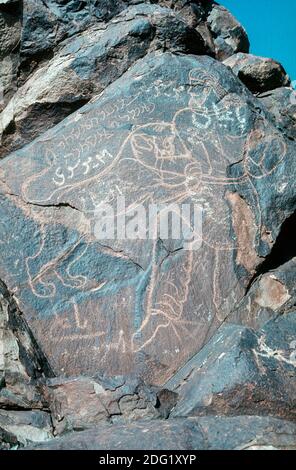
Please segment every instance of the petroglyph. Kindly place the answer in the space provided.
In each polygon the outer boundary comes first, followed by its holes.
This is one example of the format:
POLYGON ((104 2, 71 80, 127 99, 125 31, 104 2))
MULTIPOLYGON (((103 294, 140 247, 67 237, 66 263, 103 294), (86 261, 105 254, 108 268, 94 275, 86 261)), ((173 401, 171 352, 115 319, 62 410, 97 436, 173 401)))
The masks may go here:
MULTIPOLYGON (((50 331, 43 348, 56 369, 67 374, 105 370, 112 374, 136 371, 156 383, 162 383, 195 351, 212 335, 240 298, 246 285, 259 262, 258 252, 261 230, 261 212, 256 181, 270 177, 285 159, 287 148, 283 138, 257 113, 247 97, 239 94, 241 84, 230 74, 228 83, 220 77, 226 73, 222 65, 213 65, 212 59, 178 58, 166 54, 153 56, 144 71, 139 65, 120 82, 114 97, 112 85, 98 99, 75 114, 46 137, 46 141, 38 140, 21 157, 13 155, 1 163, 11 194, 18 194, 26 204, 48 207, 72 205, 90 221, 89 226, 79 220, 75 231, 67 218, 60 224, 48 223, 37 213, 29 218, 35 238, 32 249, 24 245, 20 254, 23 271, 10 283, 22 286, 17 291, 20 303, 37 338, 50 331), (96 240, 90 229, 96 207, 102 203, 114 204, 118 195, 124 195, 126 202, 125 215, 129 217, 137 205, 194 203, 204 207, 202 245, 198 251, 183 250, 184 239, 165 241, 156 236, 154 240, 108 240, 105 245, 96 240), (21 168, 17 182, 12 179, 16 166, 21 168), (248 203, 238 194, 245 193, 248 203), (161 73, 165 80, 158 81, 161 73)), ((26 218, 23 206, 18 216, 19 220, 26 218)))

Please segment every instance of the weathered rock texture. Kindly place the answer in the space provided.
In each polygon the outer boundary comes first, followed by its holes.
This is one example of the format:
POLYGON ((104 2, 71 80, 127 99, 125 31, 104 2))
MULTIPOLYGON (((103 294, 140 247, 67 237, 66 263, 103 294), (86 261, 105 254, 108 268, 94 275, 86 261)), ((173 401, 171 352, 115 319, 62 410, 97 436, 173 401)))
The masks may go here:
POLYGON ((171 412, 171 416, 193 416, 204 415, 208 413, 225 415, 260 414, 282 417, 295 418, 296 393, 295 370, 296 363, 293 344, 296 333, 296 316, 294 312, 286 316, 267 323, 263 328, 256 333, 248 328, 237 325, 224 325, 201 351, 195 356, 166 384, 166 388, 178 394, 178 402, 171 412))
POLYGON ((16 85, 19 62, 19 52, 21 32, 21 10, 19 1, 13 2, 1 2, 0 5, 0 112, 16 90, 16 85))
POLYGON ((135 449, 142 450, 215 450, 219 449, 252 450, 268 449, 289 450, 295 449, 295 437, 296 425, 286 421, 272 418, 245 416, 232 418, 216 417, 205 417, 197 419, 192 418, 171 420, 164 422, 140 422, 125 426, 120 425, 104 426, 87 431, 76 433, 42 444, 36 445, 33 449, 63 450, 68 449, 92 450, 96 449, 109 450, 135 449))
POLYGON ((238 53, 225 60, 224 64, 232 68, 233 71, 252 92, 263 92, 290 85, 290 80, 281 64, 271 59, 264 58, 255 56, 250 54, 238 53))
POLYGON ((173 449, 295 448, 295 268, 295 206, 295 96, 286 73, 278 62, 249 55, 249 42, 245 30, 226 9, 212 1, 97 1, 25 0, 0 3, 1 150, 0 173, 0 446, 6 449, 27 446, 36 448, 173 449), (201 221, 183 213, 183 231, 176 235, 162 233, 140 220, 140 205, 148 211, 154 203, 159 221, 166 213, 165 204, 171 204, 172 218, 177 217, 181 206, 200 208, 201 221), (109 204, 120 216, 115 233, 99 238, 99 222, 106 219, 97 208, 109 204))
POLYGON ((7 239, 1 258, 1 275, 18 300, 20 308, 56 373, 68 375, 98 372, 117 375, 136 373, 149 382, 161 384, 197 350, 204 344, 240 301, 263 259, 272 250, 261 227, 276 241, 282 222, 295 211, 294 174, 285 169, 293 165, 294 157, 293 148, 264 116, 253 98, 224 66, 212 58, 153 53, 137 63, 93 102, 33 143, 2 161, 2 223, 16 234, 16 240, 7 239), (124 193, 126 215, 137 200, 141 204, 175 202, 205 204, 201 246, 188 245, 182 237, 178 240, 97 240, 94 231, 96 203, 110 203, 124 193), (273 211, 275 198, 282 211, 273 211), (9 261, 17 257, 19 263, 14 268, 9 261), (284 192, 279 190, 280 185, 287 185, 284 192), (199 266, 199 276, 194 275, 199 266))
POLYGON ((107 422, 111 423, 121 421, 130 421, 142 418, 156 418, 160 416, 157 410, 157 393, 138 381, 121 377, 108 378, 98 377, 89 378, 85 377, 78 377, 78 378, 62 380, 60 379, 52 379, 48 380, 43 389, 46 398, 50 406, 55 434, 60 434, 70 430, 81 430, 90 428, 103 422, 107 422))
POLYGON ((20 147, 51 127, 105 89, 111 83, 123 74, 131 65, 150 51, 168 48, 174 52, 207 53, 207 48, 201 36, 170 10, 147 4, 143 4, 129 8, 109 23, 96 25, 67 42, 53 58, 35 72, 15 94, 2 114, 2 130, 3 152, 20 147))
POLYGON ((258 97, 263 104, 270 113, 276 127, 278 127, 289 139, 296 140, 296 91, 291 88, 287 87, 282 87, 271 91, 258 95, 258 97))
POLYGON ((1 280, 0 285, 0 437, 0 449, 26 445, 31 442, 42 441, 52 437, 52 431, 51 418, 48 412, 48 405, 44 397, 41 385, 45 378, 52 375, 51 369, 20 313, 15 300, 1 280))

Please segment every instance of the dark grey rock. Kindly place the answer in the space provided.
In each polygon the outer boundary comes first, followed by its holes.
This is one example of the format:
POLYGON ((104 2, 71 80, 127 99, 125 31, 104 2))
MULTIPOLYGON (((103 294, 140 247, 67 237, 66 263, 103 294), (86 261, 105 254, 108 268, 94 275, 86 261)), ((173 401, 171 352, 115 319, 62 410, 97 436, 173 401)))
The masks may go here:
POLYGON ((271 417, 255 416, 239 416, 233 417, 217 416, 199 417, 198 422, 207 438, 208 450, 292 450, 296 448, 296 434, 295 432, 296 424, 288 421, 271 417))
POLYGON ((249 54, 239 53, 232 56, 224 61, 225 65, 229 66, 245 85, 254 93, 260 93, 275 89, 280 87, 284 87, 290 85, 290 80, 281 64, 274 60, 256 56, 249 54))
POLYGON ((38 0, 26 0, 24 3, 22 36, 21 53, 23 57, 40 55, 46 51, 53 49, 58 45, 60 41, 66 38, 84 30, 91 24, 98 21, 108 21, 115 15, 124 9, 130 2, 126 1, 104 0, 99 2, 96 0, 84 1, 72 0, 68 1, 54 0, 45 0, 41 2, 38 0))
POLYGON ((275 240, 283 223, 295 210, 294 144, 285 140, 268 119, 259 103, 237 78, 223 64, 208 57, 153 53, 140 60, 97 98, 30 145, 1 161, 2 183, 1 221, 4 230, 17 235, 12 239, 5 236, 0 265, 0 273, 17 300, 24 316, 57 375, 92 375, 98 372, 108 375, 138 375, 148 383, 161 385, 205 344, 240 302, 263 259, 272 251, 261 228, 275 240), (151 203, 180 202, 204 205, 202 244, 188 246, 182 236, 177 240, 98 240, 94 232, 96 204, 103 201, 112 203, 117 195, 125 195, 126 209, 137 202, 151 203), (16 256, 20 263, 14 265, 16 256))
MULTIPOLYGON (((41 2, 38 0, 26 0, 24 7, 22 41, 22 47, 21 51, 23 57, 37 56, 46 51, 51 50, 57 47, 61 41, 78 33, 97 23, 107 23, 114 17, 130 6, 141 4, 150 4, 149 1, 133 0, 72 0, 68 1, 54 0, 45 0, 41 2)), ((159 1, 151 3, 167 4, 168 3, 159 1)))
POLYGON ((0 155, 5 155, 31 141, 36 137, 56 124, 89 101, 92 97, 100 94, 104 88, 121 76, 131 65, 150 51, 160 49, 168 49, 175 52, 206 53, 206 46, 201 36, 170 10, 153 5, 142 5, 129 8, 107 25, 96 26, 68 41, 54 57, 45 65, 39 68, 14 95, 0 116, 0 130, 2 145, 0 155))
POLYGON ((230 415, 254 414, 269 415, 296 419, 295 410, 296 387, 295 372, 296 363, 295 352, 296 317, 294 312, 269 322, 257 333, 252 330, 242 326, 230 324, 223 325, 204 348, 195 356, 173 377, 166 384, 166 388, 178 394, 178 401, 171 413, 171 417, 204 415, 208 413, 230 415))
POLYGON ((21 33, 21 24, 20 19, 18 15, 14 15, 1 11, 1 3, 0 5, 0 57, 1 59, 6 56, 13 52, 18 47, 20 39, 21 33))
POLYGON ((0 280, 0 371, 1 375, 0 386, 0 408, 25 409, 42 409, 46 404, 38 381, 44 377, 52 374, 45 358, 32 335, 25 321, 21 316, 16 303, 4 284, 0 280))
POLYGON ((104 425, 85 431, 70 433, 64 437, 60 437, 54 440, 38 444, 32 448, 38 449, 81 450, 169 450, 189 450, 206 448, 206 441, 199 425, 197 421, 182 419, 178 420, 167 420, 139 421, 125 425, 104 425))
POLYGON ((210 0, 28 0, 24 2, 0 0, 1 156, 8 156, 0 162, 0 449, 13 449, 28 446, 35 448, 146 449, 295 449, 295 368, 296 364, 295 289, 296 232, 295 163, 295 97, 284 69, 276 61, 248 55, 249 43, 245 30, 225 8, 210 0), (136 205, 172 204, 176 216, 181 204, 203 206, 202 234, 197 227, 194 242, 183 233, 173 237, 153 232, 153 236, 97 238, 98 204, 115 204, 118 196, 126 198, 121 214, 128 219, 134 235, 143 224, 131 216, 136 205))
POLYGON ((21 12, 19 6, 19 2, 9 2, 4 3, 0 3, 0 111, 3 109, 16 89, 17 74, 19 63, 19 48, 21 33, 21 12))
MULTIPOLYGON (((10 435, 16 437, 9 444, 13 446, 22 447, 30 444, 34 442, 41 442, 53 438, 51 421, 49 413, 42 411, 0 410, 0 429, 1 429, 10 435)), ((0 443, 1 441, 1 435, 0 437, 0 443)))
MULTIPOLYGON (((165 7, 170 8, 184 19, 190 26, 199 30, 199 26, 201 23, 205 23, 210 10, 213 6, 213 2, 210 0, 206 2, 195 0, 151 0, 151 3, 156 3, 160 5, 165 7)), ((210 48, 211 54, 215 54, 215 48, 210 48)))
POLYGON ((85 431, 72 433, 47 442, 35 445, 32 449, 49 450, 136 450, 236 450, 245 449, 254 450, 265 449, 292 450, 296 448, 296 425, 290 422, 270 417, 240 416, 231 418, 227 417, 214 416, 210 417, 179 419, 172 419, 164 421, 149 421, 133 423, 126 426, 119 425, 103 426, 85 431))
MULTIPOLYGON (((256 329, 260 328, 271 319, 275 319, 280 315, 296 309, 296 291, 295 287, 296 265, 296 257, 277 268, 260 275, 252 285, 248 293, 242 300, 236 310, 231 317, 231 320, 244 324, 256 329)), ((288 239, 283 241, 288 245, 288 239)), ((291 234, 293 233, 291 228, 291 234)))
POLYGON ((227 9, 213 2, 213 6, 211 9, 207 18, 207 22, 209 25, 214 40, 216 56, 219 60, 224 60, 229 57, 238 52, 243 52, 248 53, 250 45, 248 37, 246 32, 242 25, 235 19, 227 9))
POLYGON ((213 55, 219 60, 223 60, 238 52, 249 52, 250 45, 247 34, 242 26, 227 9, 211 0, 176 0, 156 0, 155 2, 173 9, 186 20, 189 25, 195 28, 202 36, 208 47, 208 55, 213 55))
POLYGON ((296 140, 296 92, 294 89, 286 87, 281 87, 267 93, 263 93, 257 96, 271 114, 275 125, 282 132, 290 139, 296 140))

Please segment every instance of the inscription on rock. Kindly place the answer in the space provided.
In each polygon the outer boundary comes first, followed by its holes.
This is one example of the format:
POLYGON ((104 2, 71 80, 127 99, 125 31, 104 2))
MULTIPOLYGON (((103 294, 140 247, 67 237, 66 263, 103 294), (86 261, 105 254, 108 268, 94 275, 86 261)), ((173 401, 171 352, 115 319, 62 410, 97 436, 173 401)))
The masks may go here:
POLYGON ((0 223, 6 236, 1 240, 0 273, 14 295, 35 336, 42 346, 51 365, 57 373, 68 375, 103 371, 108 374, 136 374, 155 384, 162 384, 207 341, 238 303, 255 271, 262 248, 261 228, 272 194, 259 203, 259 195, 285 162, 289 153, 285 141, 256 109, 251 95, 223 65, 207 57, 177 56, 167 54, 154 54, 139 62, 95 100, 32 143, 0 162, 1 192, 0 223), (139 203, 148 209, 151 204, 189 204, 203 207, 202 233, 198 249, 184 249, 185 238, 167 240, 159 238, 132 240, 126 239, 98 240, 94 234, 95 212, 99 203, 115 206, 117 198, 125 196, 125 216, 129 218, 139 203))

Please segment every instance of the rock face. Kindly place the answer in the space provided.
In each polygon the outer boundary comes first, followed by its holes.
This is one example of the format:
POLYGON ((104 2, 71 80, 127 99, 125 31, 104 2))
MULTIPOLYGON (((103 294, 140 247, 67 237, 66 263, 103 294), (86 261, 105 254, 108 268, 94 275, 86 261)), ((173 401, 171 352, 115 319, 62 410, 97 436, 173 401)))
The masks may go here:
POLYGON ((221 6, 216 4, 214 3, 207 20, 212 34, 215 47, 216 56, 221 60, 223 60, 238 52, 248 53, 250 44, 246 32, 240 23, 232 16, 228 10, 221 6))
POLYGON ((295 449, 295 437, 296 425, 283 420, 272 418, 246 416, 233 418, 217 417, 204 417, 197 419, 192 418, 166 421, 140 422, 123 427, 122 425, 104 426, 87 431, 76 433, 32 447, 34 449, 63 450, 67 449, 78 450, 120 450, 124 449, 131 450, 145 450, 149 449, 160 450, 215 450, 219 449, 232 450, 255 450, 266 449, 291 450, 295 449))
POLYGON ((0 2, 2 106, 1 119, 0 214, 0 448, 191 449, 295 448, 295 354, 296 348, 295 305, 295 94, 281 65, 271 60, 249 55, 249 42, 245 30, 226 9, 212 1, 94 1, 29 0, 0 2))
POLYGON ((257 96, 269 112, 270 112, 274 122, 275 126, 279 128, 289 139, 295 140, 296 136, 296 91, 291 88, 285 87, 281 87, 266 93, 263 93, 257 96))
POLYGON ((107 25, 103 24, 94 26, 66 43, 50 61, 36 71, 15 94, 2 114, 2 140, 4 153, 20 147, 53 126, 101 92, 111 83, 123 74, 131 65, 150 51, 167 48, 176 52, 207 53, 207 47, 199 33, 190 27, 170 10, 155 6, 142 4, 126 10, 107 25))
POLYGON ((41 410, 47 410, 48 406, 42 392, 41 384, 45 377, 51 376, 52 372, 43 354, 40 350, 28 327, 22 318, 16 303, 1 280, 0 287, 0 448, 6 449, 25 445, 37 441, 39 442, 53 437, 52 432, 51 419, 49 413, 41 410))
POLYGON ((109 21, 114 16, 119 13, 129 5, 142 3, 136 0, 87 0, 82 1, 72 0, 68 1, 54 0, 45 0, 41 2, 37 0, 26 0, 24 3, 23 18, 22 41, 22 52, 25 57, 35 56, 53 49, 58 46, 61 41, 78 33, 94 23, 109 21))
POLYGON ((274 319, 280 315, 286 314, 295 308, 296 303, 295 282, 295 266, 296 258, 292 259, 278 268, 259 276, 255 283, 251 287, 247 295, 242 300, 235 312, 234 317, 237 322, 245 324, 257 329, 261 327, 270 319, 274 319))
POLYGON ((21 17, 20 2, 16 1, 14 2, 1 2, 0 5, 0 111, 1 111, 15 91, 16 87, 17 73, 19 62, 19 46, 21 34, 21 17))
POLYGON ((6 408, 20 407, 26 409, 42 408, 45 403, 39 389, 37 380, 44 376, 51 376, 52 372, 45 358, 39 348, 28 327, 20 315, 16 302, 8 292, 1 280, 0 289, 0 330, 1 338, 0 361, 0 405, 6 408))
POLYGON ((57 379, 49 379, 43 387, 45 397, 50 405, 55 434, 61 434, 67 431, 88 429, 104 422, 115 423, 113 422, 123 421, 127 422, 142 418, 156 418, 160 416, 157 410, 157 394, 143 384, 136 380, 130 379, 129 381, 123 377, 115 377, 111 379, 100 377, 89 378, 83 377, 65 380, 57 379))
POLYGON ((1 256, 1 276, 17 297, 21 309, 56 373, 68 375, 98 372, 117 375, 135 373, 151 383, 162 384, 210 337, 238 303, 262 260, 271 250, 261 231, 264 225, 275 241, 282 222, 295 210, 294 177, 285 168, 293 166, 293 148, 257 109, 253 98, 223 65, 211 58, 152 53, 136 64, 94 101, 29 146, 2 161, 2 221, 5 228, 7 217, 14 221, 13 232, 19 235, 15 242, 8 239, 1 256), (203 233, 196 235, 195 245, 186 243, 186 239, 163 240, 157 235, 154 240, 98 240, 95 235, 96 203, 113 203, 122 194, 125 198, 125 214, 129 213, 136 200, 144 205, 170 202, 206 204, 203 216, 203 233), (9 262, 22 245, 23 249, 15 271, 9 262), (285 204, 282 211, 273 211, 275 197, 278 205, 285 204), (277 188, 285 183, 288 189, 282 194, 277 188), (200 276, 193 275, 199 265, 200 276))
POLYGON ((272 416, 296 418, 295 411, 296 384, 295 379, 295 368, 296 364, 294 347, 296 330, 296 316, 294 311, 285 317, 269 322, 260 330, 256 333, 250 329, 237 325, 224 325, 202 350, 194 357, 166 384, 166 388, 171 390, 178 394, 178 401, 171 413, 171 417, 182 416, 197 416, 209 413, 232 415, 255 414, 259 413, 272 416))
POLYGON ((225 65, 231 67, 233 71, 241 80, 253 93, 258 92, 264 92, 278 88, 287 86, 290 84, 290 80, 281 64, 273 60, 256 56, 249 54, 239 53, 232 56, 224 61, 225 65))
POLYGON ((21 447, 37 442, 39 443, 53 438, 50 414, 46 412, 37 410, 31 411, 0 410, 0 436, 3 432, 2 438, 0 437, 0 448, 7 449, 14 447, 14 448, 21 447))

